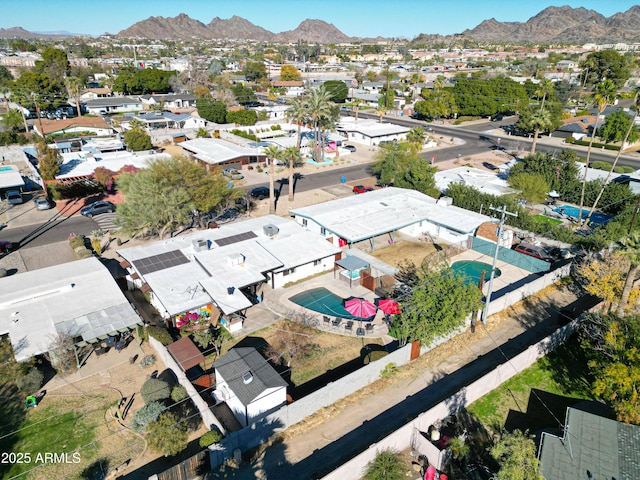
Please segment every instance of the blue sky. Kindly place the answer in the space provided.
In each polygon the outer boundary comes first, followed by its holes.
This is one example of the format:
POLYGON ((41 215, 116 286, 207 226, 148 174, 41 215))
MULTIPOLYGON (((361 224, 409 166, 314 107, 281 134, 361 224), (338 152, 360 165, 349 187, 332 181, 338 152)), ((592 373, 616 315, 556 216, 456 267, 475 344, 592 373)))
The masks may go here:
POLYGON ((103 1, 76 0, 4 0, 0 10, 0 28, 20 27, 33 32, 65 31, 84 34, 99 35, 106 32, 115 34, 137 22, 153 16, 174 17, 182 12, 206 25, 215 17, 227 19, 235 14, 274 33, 295 29, 304 19, 320 19, 333 24, 345 34, 351 36, 413 37, 421 33, 454 34, 475 26, 485 19, 494 18, 499 21, 525 21, 550 5, 580 7, 594 10, 607 17, 626 10, 638 3, 637 0, 575 1, 567 0, 559 2, 542 1, 496 0, 326 0, 319 1, 283 0, 110 0, 103 1))

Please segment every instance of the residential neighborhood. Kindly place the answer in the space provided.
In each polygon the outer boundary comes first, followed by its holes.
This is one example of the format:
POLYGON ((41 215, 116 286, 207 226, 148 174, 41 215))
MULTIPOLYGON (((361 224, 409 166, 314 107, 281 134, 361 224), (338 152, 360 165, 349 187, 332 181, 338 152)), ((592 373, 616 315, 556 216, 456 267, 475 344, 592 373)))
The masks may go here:
POLYGON ((584 8, 550 6, 522 23, 479 19, 477 28, 457 34, 385 38, 349 37, 322 20, 305 20, 298 29, 275 34, 238 16, 205 24, 182 13, 176 17, 152 17, 114 35, 37 34, 0 24, 0 388, 4 399, 0 427, 0 478, 154 479, 396 479, 463 480, 640 478, 634 455, 640 445, 637 370, 640 245, 640 87, 639 38, 627 29, 639 12, 637 5, 608 17, 584 8), (589 38, 559 28, 597 25, 589 38))

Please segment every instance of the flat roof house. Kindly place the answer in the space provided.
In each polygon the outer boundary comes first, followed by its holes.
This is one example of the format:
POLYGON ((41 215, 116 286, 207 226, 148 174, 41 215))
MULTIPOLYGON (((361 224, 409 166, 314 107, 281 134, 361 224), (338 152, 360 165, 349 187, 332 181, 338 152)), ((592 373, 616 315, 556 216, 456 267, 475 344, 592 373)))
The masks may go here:
POLYGON ((389 187, 362 194, 346 197, 323 203, 291 210, 289 212, 302 226, 327 238, 331 238, 334 244, 341 246, 366 240, 370 240, 372 251, 375 247, 374 238, 388 233, 390 242, 394 242, 394 235, 397 230, 411 236, 418 237, 425 233, 433 234, 450 243, 460 243, 471 237, 482 223, 490 221, 489 217, 451 205, 446 199, 437 200, 414 190, 389 187))
POLYGON ((240 146, 224 140, 212 138, 197 138, 197 139, 181 142, 180 145, 189 156, 208 168, 212 166, 218 166, 221 168, 226 168, 230 167, 240 169, 245 166, 266 162, 266 158, 261 149, 250 147, 240 146))
POLYGON ((272 288, 278 288, 290 281, 296 281, 333 268, 335 256, 340 250, 320 236, 301 227, 293 221, 272 215, 262 217, 224 225, 220 228, 197 231, 191 234, 134 247, 119 249, 118 253, 124 260, 121 264, 129 271, 128 280, 130 288, 139 288, 150 293, 151 302, 165 319, 174 319, 179 315, 215 305, 225 316, 251 307, 258 297, 260 286, 268 281, 272 288))
POLYGON ((286 391, 287 383, 258 351, 252 347, 238 347, 232 349, 226 354, 217 359, 214 363, 216 378, 216 390, 232 411, 242 426, 247 426, 279 408, 287 402, 286 391))
POLYGON ((357 121, 352 117, 343 117, 335 130, 341 135, 352 141, 369 146, 375 146, 384 141, 401 141, 405 139, 406 135, 411 129, 403 126, 387 123, 380 123, 374 120, 361 118, 357 121))
POLYGON ((57 334, 73 336, 78 346, 93 343, 141 325, 142 321, 128 301, 107 268, 95 256, 85 259, 0 278, 0 335, 9 335, 16 360, 22 361, 34 356, 48 352, 57 334))
POLYGON ((99 115, 103 113, 122 113, 136 111, 143 111, 143 106, 141 101, 133 98, 122 96, 115 96, 113 97, 99 98, 87 101, 85 105, 88 112, 92 114, 99 115))

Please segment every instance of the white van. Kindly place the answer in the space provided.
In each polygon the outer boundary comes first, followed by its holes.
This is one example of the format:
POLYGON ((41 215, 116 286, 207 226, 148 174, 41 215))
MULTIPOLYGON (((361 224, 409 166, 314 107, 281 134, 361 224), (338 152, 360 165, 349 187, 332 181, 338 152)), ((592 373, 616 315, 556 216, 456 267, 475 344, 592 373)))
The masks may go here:
POLYGON ((8 191, 7 192, 7 199, 8 203, 13 204, 22 204, 23 200, 21 192, 18 190, 10 190, 8 191))

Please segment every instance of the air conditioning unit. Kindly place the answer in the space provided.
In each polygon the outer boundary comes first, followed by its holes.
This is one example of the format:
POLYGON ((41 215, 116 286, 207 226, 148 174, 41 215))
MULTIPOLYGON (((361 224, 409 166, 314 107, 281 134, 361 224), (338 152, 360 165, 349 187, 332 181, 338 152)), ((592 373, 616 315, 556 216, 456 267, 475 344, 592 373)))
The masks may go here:
POLYGON ((229 256, 228 258, 230 266, 240 266, 244 264, 245 262, 245 257, 242 253, 238 253, 229 256))
POLYGON ((451 206, 453 203, 453 199, 450 197, 448 197, 444 196, 437 200, 436 204, 438 205, 445 206, 451 206))
POLYGON ((272 224, 267 224, 263 226, 263 232, 266 236, 270 237, 274 237, 278 234, 279 230, 280 229, 276 226, 272 224))
POLYGON ((193 240, 192 241, 192 247, 194 252, 199 252, 208 250, 209 246, 208 240, 204 239, 195 239, 193 240))

